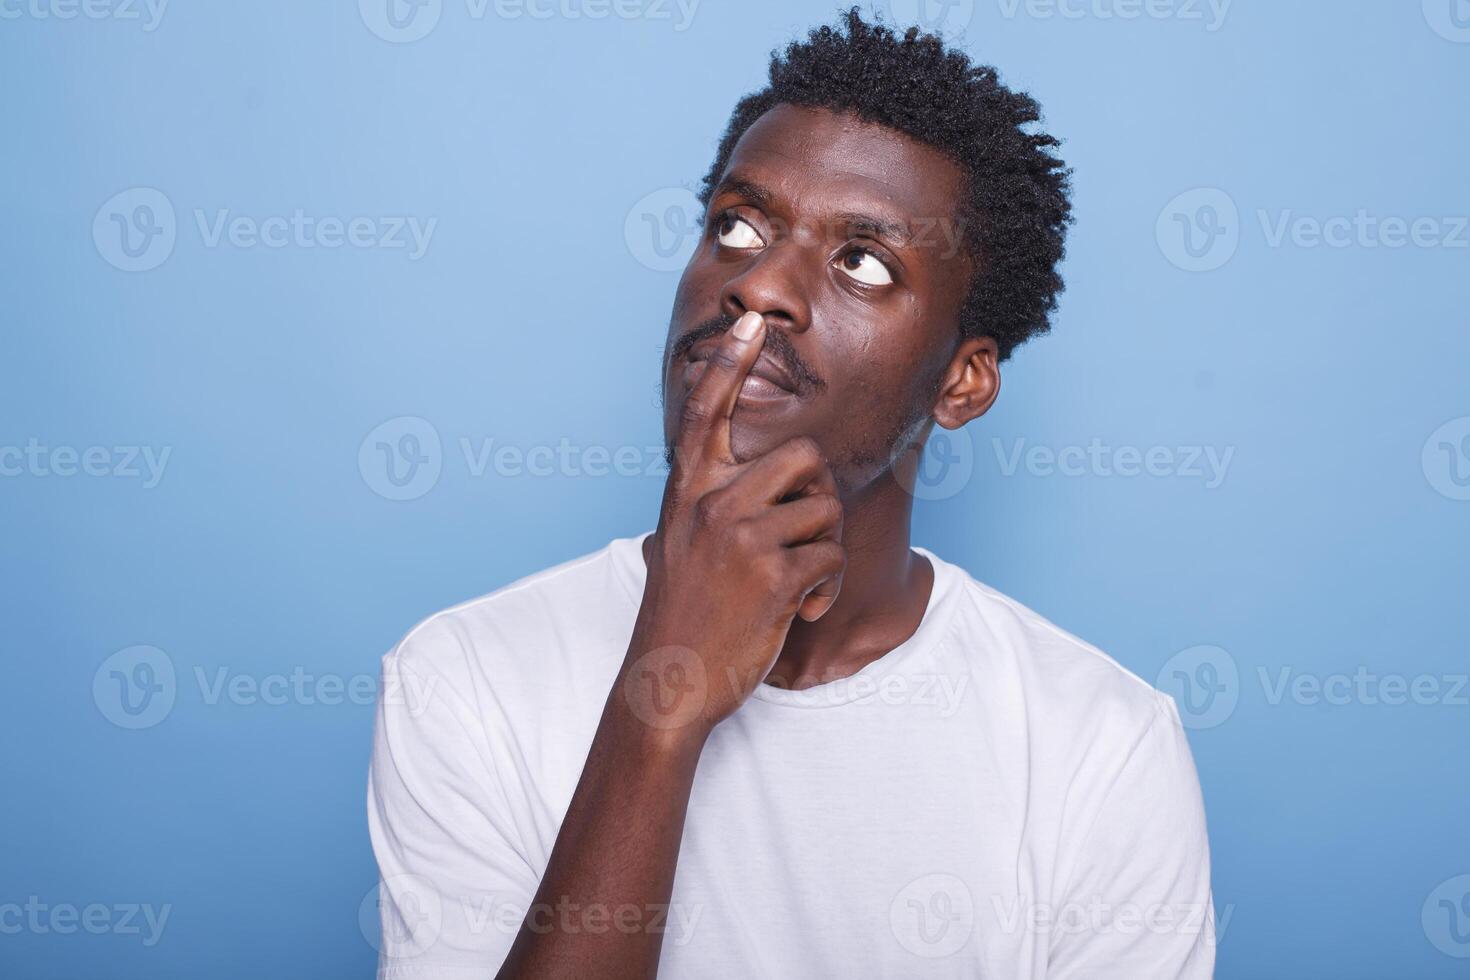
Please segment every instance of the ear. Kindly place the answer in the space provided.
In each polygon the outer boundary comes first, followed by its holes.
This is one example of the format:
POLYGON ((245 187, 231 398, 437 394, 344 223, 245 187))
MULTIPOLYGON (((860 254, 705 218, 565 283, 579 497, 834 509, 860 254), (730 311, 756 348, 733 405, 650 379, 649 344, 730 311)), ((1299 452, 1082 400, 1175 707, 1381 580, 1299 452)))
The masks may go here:
POLYGON ((938 399, 932 414, 936 422, 945 429, 957 429, 988 411, 999 394, 1000 380, 998 348, 994 339, 989 337, 965 338, 958 344, 941 383, 938 399))

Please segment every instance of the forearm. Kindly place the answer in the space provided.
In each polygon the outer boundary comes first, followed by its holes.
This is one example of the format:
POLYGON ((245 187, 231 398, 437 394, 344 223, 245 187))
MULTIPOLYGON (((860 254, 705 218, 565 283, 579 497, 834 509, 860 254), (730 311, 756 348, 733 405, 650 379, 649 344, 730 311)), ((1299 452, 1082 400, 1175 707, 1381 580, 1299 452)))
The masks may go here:
POLYGON ((535 978, 572 977, 651 978, 656 975, 664 925, 693 778, 706 733, 693 726, 670 732, 647 725, 629 708, 621 677, 610 695, 536 896, 498 978, 535 978))
POLYGON ((504 978, 601 977, 634 980, 655 977, 689 799, 699 756, 712 728, 735 711, 768 673, 798 612, 809 622, 820 618, 836 599, 847 556, 840 542, 842 508, 835 479, 820 447, 811 438, 795 437, 749 461, 735 458, 729 428, 742 387, 763 347, 765 326, 760 314, 747 311, 720 340, 681 409, 680 432, 654 538, 643 555, 648 568, 644 594, 624 664, 615 681, 536 896, 499 976, 504 978), (562 909, 596 915, 602 928, 588 929, 560 914, 562 909), (617 916, 630 910, 638 917, 633 929, 617 916), (650 917, 650 905, 665 913, 650 917))

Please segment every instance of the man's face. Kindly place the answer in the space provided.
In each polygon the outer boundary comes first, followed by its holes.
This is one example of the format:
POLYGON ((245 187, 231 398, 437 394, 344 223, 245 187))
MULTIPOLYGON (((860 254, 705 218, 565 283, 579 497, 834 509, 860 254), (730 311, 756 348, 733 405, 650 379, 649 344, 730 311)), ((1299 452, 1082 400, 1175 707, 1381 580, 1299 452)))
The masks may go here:
POLYGON ((957 317, 970 283, 971 267, 955 215, 964 191, 964 174, 947 157, 897 131, 844 114, 783 104, 762 115, 741 137, 711 198, 704 236, 683 274, 673 308, 664 368, 665 436, 673 445, 683 404, 711 348, 740 315, 753 309, 766 319, 767 342, 732 416, 732 449, 742 461, 766 452, 795 435, 810 435, 822 446, 844 491, 864 487, 887 468, 894 450, 923 439, 960 340, 957 317))

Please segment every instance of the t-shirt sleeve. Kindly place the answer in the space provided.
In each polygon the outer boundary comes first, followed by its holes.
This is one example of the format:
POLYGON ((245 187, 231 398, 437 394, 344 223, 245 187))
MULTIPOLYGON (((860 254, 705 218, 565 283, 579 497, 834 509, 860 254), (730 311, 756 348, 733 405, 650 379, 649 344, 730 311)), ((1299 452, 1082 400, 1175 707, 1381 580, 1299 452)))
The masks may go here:
POLYGON ((1165 695, 1158 695, 1153 721, 1133 748, 1105 795, 1083 843, 1054 924, 1048 975, 1051 980, 1206 980, 1214 975, 1215 939, 1208 842, 1197 773, 1175 703, 1165 695))
POLYGON ((493 976, 507 954, 540 881, 521 849, 504 788, 497 777, 496 753, 472 683, 468 659, 455 632, 429 622, 411 634, 384 660, 368 785, 369 833, 380 876, 379 894, 381 936, 378 980, 493 976))

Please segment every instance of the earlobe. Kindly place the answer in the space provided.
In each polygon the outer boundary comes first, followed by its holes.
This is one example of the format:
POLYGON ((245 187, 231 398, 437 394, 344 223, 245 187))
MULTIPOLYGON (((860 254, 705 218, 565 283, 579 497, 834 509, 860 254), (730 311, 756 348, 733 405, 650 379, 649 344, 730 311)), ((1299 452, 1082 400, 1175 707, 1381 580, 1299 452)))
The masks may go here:
POLYGON ((957 347, 946 373, 933 414, 936 422, 945 429, 957 429, 988 411, 999 394, 1000 378, 998 348, 993 338, 987 337, 965 338, 957 347))

